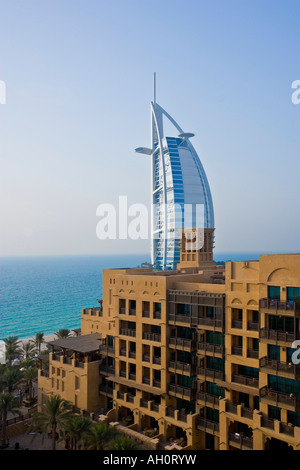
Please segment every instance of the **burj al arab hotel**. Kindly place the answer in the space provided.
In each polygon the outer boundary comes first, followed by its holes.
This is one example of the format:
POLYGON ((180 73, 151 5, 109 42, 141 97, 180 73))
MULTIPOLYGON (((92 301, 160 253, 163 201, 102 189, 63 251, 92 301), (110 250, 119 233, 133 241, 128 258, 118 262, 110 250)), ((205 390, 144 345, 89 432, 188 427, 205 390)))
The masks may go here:
POLYGON ((179 262, 181 229, 202 228, 214 229, 214 213, 211 193, 208 181, 202 164, 199 157, 190 140, 195 135, 184 131, 177 123, 156 101, 156 74, 154 74, 154 98, 151 104, 151 148, 141 147, 134 149, 139 153, 149 155, 151 162, 151 263, 156 269, 169 270, 174 270, 179 262), (164 119, 168 119, 174 128, 174 137, 164 136, 164 119))

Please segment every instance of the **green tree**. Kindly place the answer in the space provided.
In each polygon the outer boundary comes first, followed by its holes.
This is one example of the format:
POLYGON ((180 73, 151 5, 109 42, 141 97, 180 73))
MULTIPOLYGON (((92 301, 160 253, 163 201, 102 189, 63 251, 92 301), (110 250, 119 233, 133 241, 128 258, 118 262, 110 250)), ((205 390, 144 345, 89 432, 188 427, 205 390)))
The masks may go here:
POLYGON ((1 387, 2 391, 5 391, 9 393, 13 393, 14 390, 19 386, 23 379, 23 373, 17 367, 11 366, 8 363, 3 370, 2 372, 1 379, 1 387))
POLYGON ((113 444, 113 450, 138 450, 139 446, 138 444, 128 437, 124 436, 120 436, 116 438, 113 444))
POLYGON ((105 423, 99 422, 101 423, 96 423, 92 424, 89 430, 85 435, 83 439, 85 445, 88 450, 104 450, 105 446, 117 435, 115 429, 105 423))
POLYGON ((22 344, 21 350, 22 354, 22 357, 26 359, 28 358, 31 359, 36 356, 37 352, 37 349, 34 342, 30 341, 26 341, 28 342, 22 344))
POLYGON ((58 339, 64 339, 69 337, 71 333, 70 330, 66 329, 62 329, 58 330, 55 334, 56 335, 58 339))
POLYGON ((17 336, 12 336, 14 337, 9 337, 4 339, 4 341, 6 348, 6 358, 10 366, 12 363, 15 359, 19 359, 22 355, 21 347, 20 346, 21 342, 19 341, 17 336))
POLYGON ((68 439, 70 442, 71 446, 70 446, 72 450, 76 450, 80 449, 81 445, 84 441, 84 437, 88 432, 92 424, 91 419, 87 416, 83 416, 75 415, 70 418, 66 424, 64 429, 65 431, 65 439, 68 439))
POLYGON ((1 448, 5 448, 7 445, 7 425, 6 425, 8 413, 9 412, 16 414, 18 411, 19 402, 15 399, 11 393, 1 393, 0 396, 0 414, 2 422, 1 439, 1 448))
POLYGON ((38 353, 39 355, 41 351, 41 346, 44 342, 44 333, 36 333, 35 339, 34 341, 36 349, 37 347, 38 353))
POLYGON ((56 436, 59 431, 64 431, 66 424, 70 418, 72 414, 72 406, 58 395, 54 395, 49 397, 47 401, 42 405, 42 410, 34 414, 32 418, 29 430, 38 431, 42 433, 42 442, 46 436, 50 431, 52 438, 52 450, 56 450, 56 436))

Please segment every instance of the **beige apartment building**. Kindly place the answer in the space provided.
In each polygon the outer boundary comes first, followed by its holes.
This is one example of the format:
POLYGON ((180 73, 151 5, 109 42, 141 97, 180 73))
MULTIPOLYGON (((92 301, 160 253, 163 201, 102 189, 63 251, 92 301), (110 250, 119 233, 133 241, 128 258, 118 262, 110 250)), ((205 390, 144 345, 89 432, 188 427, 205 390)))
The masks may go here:
POLYGON ((137 438, 146 436, 153 448, 178 449, 247 450, 300 449, 300 367, 296 341, 300 341, 300 254, 274 255, 261 255, 257 261, 226 262, 224 267, 213 262, 213 229, 205 229, 204 244, 201 249, 190 250, 184 236, 182 240, 180 263, 175 271, 153 271, 149 269, 115 269, 103 271, 103 299, 98 307, 81 310, 81 336, 50 342, 49 367, 40 367, 38 380, 40 405, 49 394, 58 394, 71 402, 80 410, 91 414, 94 418, 122 425, 122 429, 137 438))

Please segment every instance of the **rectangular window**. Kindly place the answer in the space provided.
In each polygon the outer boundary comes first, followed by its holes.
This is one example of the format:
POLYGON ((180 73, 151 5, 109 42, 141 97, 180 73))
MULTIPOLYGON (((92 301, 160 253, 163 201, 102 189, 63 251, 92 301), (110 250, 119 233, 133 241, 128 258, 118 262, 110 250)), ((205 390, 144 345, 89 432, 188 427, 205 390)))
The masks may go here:
POLYGON ((287 287, 287 300, 290 301, 300 301, 300 288, 298 287, 287 287))
POLYGON ((280 286, 268 286, 268 298, 271 300, 280 300, 280 286))

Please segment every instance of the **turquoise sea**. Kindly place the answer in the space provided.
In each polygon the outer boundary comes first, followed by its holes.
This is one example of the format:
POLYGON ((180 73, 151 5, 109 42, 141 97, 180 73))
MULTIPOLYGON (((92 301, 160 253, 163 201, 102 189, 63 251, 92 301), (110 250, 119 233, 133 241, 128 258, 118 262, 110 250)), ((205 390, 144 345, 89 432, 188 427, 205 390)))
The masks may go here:
MULTIPOLYGON (((80 327, 80 316, 81 308, 87 308, 98 306, 97 299, 102 299, 102 269, 135 267, 146 261, 149 261, 149 255, 93 255, 87 256, 7 257, 0 259, 0 340, 10 336, 17 336, 21 339, 32 337, 37 333, 51 334, 62 328, 74 329, 80 327)), ((256 254, 219 254, 215 256, 216 261, 259 259, 256 254)))

